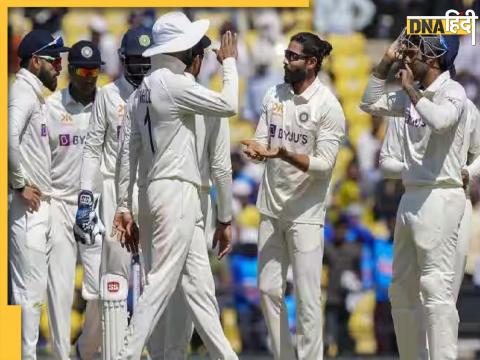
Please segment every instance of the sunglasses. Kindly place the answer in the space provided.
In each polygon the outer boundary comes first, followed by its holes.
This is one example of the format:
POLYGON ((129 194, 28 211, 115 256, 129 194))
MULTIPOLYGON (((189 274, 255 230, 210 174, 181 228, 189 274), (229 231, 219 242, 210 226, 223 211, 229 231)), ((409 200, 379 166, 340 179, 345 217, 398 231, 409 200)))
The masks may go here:
POLYGON ((35 55, 35 56, 48 62, 53 66, 56 67, 61 66, 62 59, 60 58, 62 57, 53 57, 46 55, 35 55))
POLYGON ((50 47, 63 47, 64 45, 63 38, 61 37, 57 37, 49 43, 43 46, 39 49, 32 53, 32 55, 34 55, 43 50, 50 47))
POLYGON ((285 59, 290 62, 292 61, 296 61, 310 57, 310 56, 302 54, 299 54, 287 49, 284 52, 285 59))
POLYGON ((79 68, 74 68, 74 72, 77 76, 84 77, 98 77, 100 70, 99 68, 87 68, 77 67, 79 68))

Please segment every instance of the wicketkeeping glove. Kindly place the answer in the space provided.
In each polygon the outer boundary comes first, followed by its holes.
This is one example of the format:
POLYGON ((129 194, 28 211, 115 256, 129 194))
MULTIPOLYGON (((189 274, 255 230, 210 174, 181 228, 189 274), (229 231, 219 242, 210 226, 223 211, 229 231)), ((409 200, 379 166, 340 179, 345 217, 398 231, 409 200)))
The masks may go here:
POLYGON ((105 229, 96 212, 96 205, 98 201, 98 197, 95 197, 91 191, 83 190, 79 193, 78 202, 78 209, 76 215, 75 223, 73 228, 75 240, 87 245, 91 245, 100 240, 105 232, 105 229))

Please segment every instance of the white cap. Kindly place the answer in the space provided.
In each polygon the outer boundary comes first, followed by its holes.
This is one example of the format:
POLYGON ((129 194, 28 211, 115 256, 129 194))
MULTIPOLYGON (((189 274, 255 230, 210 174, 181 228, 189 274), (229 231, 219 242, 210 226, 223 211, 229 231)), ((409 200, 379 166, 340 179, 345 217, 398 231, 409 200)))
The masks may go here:
POLYGON ((153 43, 148 49, 143 52, 143 57, 150 57, 154 55, 166 53, 172 53, 189 49, 195 45, 200 41, 207 31, 209 26, 209 20, 199 20, 192 23, 183 12, 170 12, 157 19, 153 26, 152 33, 153 43))

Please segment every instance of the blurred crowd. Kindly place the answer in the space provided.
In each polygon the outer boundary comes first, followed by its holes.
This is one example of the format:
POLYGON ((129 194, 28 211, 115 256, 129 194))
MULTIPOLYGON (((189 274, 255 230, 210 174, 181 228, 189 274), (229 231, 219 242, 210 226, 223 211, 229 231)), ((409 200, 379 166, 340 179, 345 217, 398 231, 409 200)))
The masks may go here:
MULTIPOLYGON (((269 87, 283 81, 283 52, 292 34, 301 31, 316 31, 333 45, 332 56, 324 64, 320 79, 330 86, 341 101, 347 121, 348 133, 338 158, 331 186, 332 191, 325 230, 324 263, 319 265, 324 285, 323 300, 325 312, 324 349, 329 357, 344 354, 392 354, 397 351, 388 298, 388 288, 391 278, 393 251, 393 233, 396 212, 403 190, 401 182, 383 179, 378 167, 378 157, 388 119, 367 115, 357 108, 373 64, 379 60, 388 43, 400 33, 407 15, 444 15, 446 10, 453 8, 461 11, 473 7, 480 16, 478 1, 416 0, 313 0, 311 9, 182 9, 191 19, 208 18, 212 22, 208 35, 213 41, 212 48, 216 47, 221 34, 230 29, 239 35, 238 66, 240 77, 240 114, 230 120, 233 178, 234 248, 228 259, 219 262, 212 256, 212 265, 217 283, 217 293, 222 311, 222 320, 227 336, 236 350, 243 353, 268 351, 269 341, 260 308, 256 279, 257 232, 260 216, 255 205, 260 180, 262 176, 262 165, 249 162, 242 153, 239 141, 253 136, 260 112, 263 97, 269 87)), ((81 39, 89 39, 99 45, 105 64, 99 83, 104 84, 115 78, 120 72, 117 50, 121 36, 128 28, 140 25, 151 26, 156 17, 168 10, 161 9, 87 9, 43 8, 11 9, 9 15, 9 72, 12 77, 19 67, 15 49, 22 36, 32 28, 48 29, 52 34, 62 34, 68 46, 81 39)), ((480 56, 480 46, 471 46, 469 36, 464 38, 456 62, 457 78, 466 87, 468 97, 480 107, 480 67, 475 64, 480 56)), ((464 286, 468 291, 480 282, 480 187, 475 183, 470 190, 473 206, 473 233, 464 286)), ((212 51, 206 54, 199 80, 213 90, 222 87, 219 66, 212 51)), ((72 316, 73 336, 77 336, 82 319, 83 301, 78 290, 72 316)), ((290 282, 286 289, 291 331, 295 331, 295 300, 293 287, 290 282)), ((47 345, 49 339, 45 315, 41 331, 47 345)), ((203 351, 198 339, 193 337, 192 351, 203 351)), ((69 79, 64 78, 59 80, 59 88, 65 87, 69 79)))

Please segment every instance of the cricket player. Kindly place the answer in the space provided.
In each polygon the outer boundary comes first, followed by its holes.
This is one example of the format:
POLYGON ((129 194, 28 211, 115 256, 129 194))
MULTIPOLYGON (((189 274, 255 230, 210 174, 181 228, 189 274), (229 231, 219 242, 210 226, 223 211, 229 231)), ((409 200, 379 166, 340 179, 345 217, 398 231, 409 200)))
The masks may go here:
POLYGON ((463 147, 468 115, 465 92, 462 86, 450 78, 449 68, 453 65, 452 53, 456 53, 458 46, 447 36, 410 36, 403 33, 389 48, 371 76, 360 107, 371 114, 404 117, 403 136, 404 167, 401 171, 405 190, 398 210, 394 238, 393 277, 389 292, 396 335, 401 359, 457 359, 458 316, 455 304, 453 287, 459 226, 466 206, 466 200, 461 173, 466 157, 463 147), (397 74, 402 83, 402 91, 387 93, 385 89, 385 80, 390 69, 396 61, 401 67, 397 74), (421 316, 426 316, 429 354, 425 351, 425 330, 422 325, 421 316), (419 83, 421 90, 415 86, 415 82, 419 83))
POLYGON ((114 359, 122 343, 127 322, 127 303, 129 271, 131 263, 131 255, 122 248, 111 230, 116 207, 115 170, 117 156, 118 138, 125 110, 126 101, 135 88, 139 86, 145 74, 150 68, 150 60, 141 56, 142 52, 151 44, 151 30, 141 27, 127 30, 122 39, 119 55, 123 64, 123 75, 115 81, 99 89, 95 96, 90 123, 90 127, 85 140, 80 181, 81 190, 78 196, 78 207, 75 230, 77 240, 89 244, 93 243, 91 234, 94 228, 95 216, 91 216, 94 210, 94 196, 96 175, 101 171, 102 181, 100 203, 100 215, 106 230, 102 248, 100 278, 100 296, 102 303, 102 327, 103 331, 102 354, 104 360, 114 359))
MULTIPOLYGON (((214 248, 218 242, 220 249, 217 257, 221 258, 230 250, 231 238, 231 231, 232 175, 230 153, 230 139, 228 119, 213 119, 209 116, 195 115, 195 136, 197 153, 201 179, 201 186, 199 190, 202 215, 205 223, 204 236, 208 248, 214 248), (211 183, 215 184, 218 207, 212 204, 210 193, 211 183)), ((187 358, 187 352, 193 330, 193 322, 189 313, 181 285, 179 283, 149 342, 149 354, 153 360, 182 360, 187 358)), ((211 42, 205 35, 198 44, 193 47, 193 63, 186 68, 185 75, 195 81, 200 71, 204 55, 204 50, 210 46, 211 42)), ((215 293, 214 287, 210 292, 215 293)), ((140 234, 143 229, 140 225, 140 234)))
MULTIPOLYGON (((462 152, 465 157, 466 163, 463 168, 462 173, 467 199, 464 213, 459 228, 456 252, 455 269, 455 274, 453 284, 453 295, 456 303, 464 274, 466 259, 469 247, 471 236, 471 228, 472 206, 469 196, 469 181, 480 178, 480 130, 480 113, 476 107, 471 101, 467 99, 467 109, 468 113, 462 152)), ((403 118, 392 118, 389 121, 380 156, 380 167, 385 177, 392 179, 402 179, 402 172, 406 168, 403 147, 406 141, 404 134, 406 126, 403 118)), ((417 353, 419 358, 429 359, 426 335, 418 344, 419 348, 417 353)), ((421 313, 417 317, 420 327, 426 331, 426 321, 422 309, 420 308, 421 313)), ((422 306, 419 301, 418 306, 422 306)))
POLYGON ((18 54, 21 59, 20 69, 16 75, 16 79, 9 89, 8 109, 9 113, 8 140, 9 189, 12 197, 9 206, 9 273, 12 289, 11 302, 22 307, 22 359, 28 360, 36 359, 36 354, 41 308, 45 298, 47 287, 47 243, 51 235, 50 199, 51 191, 50 168, 50 152, 45 111, 44 87, 54 92, 57 85, 57 77, 62 69, 60 53, 68 51, 61 37, 54 39, 47 31, 34 30, 25 35, 19 45, 18 54))
POLYGON ((236 69, 236 38, 228 31, 222 38, 222 44, 217 53, 218 60, 223 64, 224 85, 221 94, 206 89, 184 74, 185 68, 193 62, 193 48, 202 38, 208 29, 209 20, 191 22, 182 12, 172 12, 164 15, 155 22, 153 29, 154 44, 142 54, 151 57, 152 71, 145 77, 141 87, 129 98, 127 113, 131 118, 131 132, 126 132, 120 157, 119 178, 119 204, 116 220, 118 228, 125 229, 124 244, 129 251, 137 252, 138 241, 131 233, 132 185, 136 179, 138 157, 143 152, 148 163, 147 204, 151 214, 152 248, 152 264, 143 293, 134 312, 119 359, 139 359, 142 349, 167 305, 170 298, 180 282, 194 323, 212 358, 217 359, 238 359, 223 332, 217 311, 218 307, 213 290, 214 286, 204 233, 199 192, 202 183, 198 162, 195 134, 196 114, 218 118, 234 116, 238 106, 238 77, 236 69))
POLYGON ((88 245, 75 242, 73 229, 77 207, 77 198, 80 188, 79 184, 84 142, 88 131, 91 112, 96 93, 96 86, 100 68, 104 63, 101 58, 99 49, 91 41, 79 41, 70 48, 68 58, 69 86, 47 97, 47 115, 51 156, 52 197, 50 210, 52 215, 52 235, 47 248, 48 270, 48 309, 53 355, 56 359, 68 359, 70 351, 70 322, 74 291, 76 259, 79 251, 84 269, 82 296, 87 302, 85 321, 77 348, 81 359, 92 359, 100 346, 101 336, 100 308, 98 302, 100 265, 102 238, 100 234, 94 244, 88 245))
POLYGON ((261 295, 261 305, 271 339, 274 358, 278 360, 296 359, 289 333, 287 311, 284 299, 288 265, 292 266, 297 301, 297 343, 298 359, 323 359, 321 292, 321 274, 323 251, 323 227, 326 209, 326 197, 329 191, 331 175, 345 130, 345 121, 343 111, 338 101, 328 88, 321 83, 317 76, 323 60, 332 50, 331 45, 314 34, 303 32, 291 37, 284 59, 285 82, 268 90, 263 102, 263 109, 257 128, 254 140, 244 141, 244 152, 254 160, 265 160, 265 169, 257 202, 261 217, 258 245, 258 284, 261 295))

